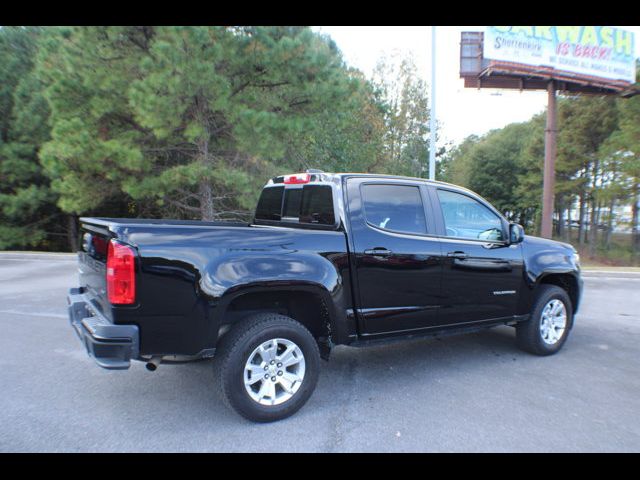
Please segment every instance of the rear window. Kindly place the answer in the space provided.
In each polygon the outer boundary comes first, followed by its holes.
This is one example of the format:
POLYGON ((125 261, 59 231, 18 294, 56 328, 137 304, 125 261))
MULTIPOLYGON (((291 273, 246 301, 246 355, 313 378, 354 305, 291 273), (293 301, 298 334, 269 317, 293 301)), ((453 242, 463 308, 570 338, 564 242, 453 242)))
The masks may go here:
POLYGON ((262 220, 273 220, 278 221, 281 219, 282 199, 284 189, 283 185, 282 187, 272 187, 263 189, 257 206, 255 218, 262 220))
POLYGON ((332 191, 331 186, 305 186, 303 189, 302 201, 299 218, 300 223, 306 223, 327 225, 331 225, 335 224, 335 220, 333 204, 332 191))
POLYGON ((335 225, 335 219, 332 190, 330 185, 306 185, 301 188, 268 187, 263 189, 256 211, 255 220, 279 221, 306 224, 323 225, 335 225))
POLYGON ((299 216, 303 190, 300 188, 296 188, 294 189, 286 189, 284 196, 283 217, 293 218, 298 219, 299 216))

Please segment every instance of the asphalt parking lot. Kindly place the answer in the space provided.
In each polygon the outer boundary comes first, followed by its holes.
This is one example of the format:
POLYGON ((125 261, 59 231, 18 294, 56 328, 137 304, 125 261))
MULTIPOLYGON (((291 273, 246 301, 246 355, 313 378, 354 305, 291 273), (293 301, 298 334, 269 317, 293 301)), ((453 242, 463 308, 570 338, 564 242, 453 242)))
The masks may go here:
POLYGON ((501 327, 479 333, 364 348, 337 347, 323 368, 317 389, 305 407, 292 418, 272 424, 252 424, 226 408, 212 390, 211 362, 161 366, 154 374, 136 361, 128 371, 105 371, 90 359, 67 321, 66 292, 77 283, 75 256, 0 254, 0 451, 5 452, 134 452, 184 451, 381 452, 533 451, 537 452, 640 451, 640 275, 599 273, 586 276, 582 307, 569 340, 558 355, 540 358, 517 350, 511 327, 501 327))

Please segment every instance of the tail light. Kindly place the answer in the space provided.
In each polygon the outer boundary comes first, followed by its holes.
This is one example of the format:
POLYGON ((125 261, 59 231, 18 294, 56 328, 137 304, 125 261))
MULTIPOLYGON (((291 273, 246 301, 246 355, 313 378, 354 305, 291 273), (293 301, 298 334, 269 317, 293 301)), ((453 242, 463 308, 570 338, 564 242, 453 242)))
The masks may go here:
POLYGON ((135 300, 135 253, 132 248, 111 240, 108 247, 107 264, 107 292, 109 301, 113 304, 133 304, 135 300))
POLYGON ((311 179, 311 175, 308 173, 299 173, 297 174, 288 175, 284 176, 284 184, 304 184, 309 183, 311 179))

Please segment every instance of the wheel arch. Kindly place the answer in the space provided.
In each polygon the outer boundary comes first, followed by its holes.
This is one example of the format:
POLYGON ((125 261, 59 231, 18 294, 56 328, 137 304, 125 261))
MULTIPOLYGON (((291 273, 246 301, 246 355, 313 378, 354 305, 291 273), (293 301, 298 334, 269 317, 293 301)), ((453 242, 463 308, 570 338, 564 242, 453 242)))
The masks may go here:
POLYGON ((237 288, 225 294, 218 305, 217 310, 219 330, 218 335, 222 336, 232 327, 253 314, 265 312, 273 312, 285 315, 299 322, 307 328, 318 342, 324 357, 334 343, 342 343, 344 334, 344 322, 341 322, 330 292, 320 284, 302 282, 298 284, 292 285, 288 281, 281 284, 271 282, 269 285, 254 285, 237 288))
POLYGON ((577 277, 572 272, 556 273, 551 272, 541 275, 536 283, 535 290, 536 293, 541 285, 554 285, 559 287, 566 291, 571 301, 571 305, 573 314, 576 313, 579 305, 580 295, 580 283, 577 277))

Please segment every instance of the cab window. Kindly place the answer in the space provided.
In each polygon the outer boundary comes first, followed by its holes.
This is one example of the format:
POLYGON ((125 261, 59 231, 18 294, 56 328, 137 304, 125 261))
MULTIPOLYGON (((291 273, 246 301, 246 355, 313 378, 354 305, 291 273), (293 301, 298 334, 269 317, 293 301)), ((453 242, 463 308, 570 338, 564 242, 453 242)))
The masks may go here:
POLYGON ((427 230, 423 202, 418 186, 402 185, 364 184, 361 189, 366 220, 370 224, 381 229, 397 232, 415 234, 426 234, 427 230))
POLYGON ((466 195, 446 190, 438 189, 437 193, 439 198, 446 230, 446 236, 458 238, 491 241, 505 241, 502 227, 502 223, 499 217, 487 207, 476 200, 466 195))

